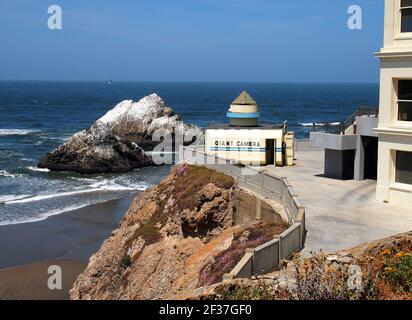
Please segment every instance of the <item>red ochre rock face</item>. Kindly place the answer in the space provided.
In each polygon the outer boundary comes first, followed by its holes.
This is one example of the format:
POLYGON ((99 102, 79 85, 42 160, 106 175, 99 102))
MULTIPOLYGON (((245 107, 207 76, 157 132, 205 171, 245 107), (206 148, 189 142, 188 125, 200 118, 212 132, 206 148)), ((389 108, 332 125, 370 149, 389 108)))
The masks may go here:
POLYGON ((183 299, 191 295, 200 286, 213 284, 221 281, 224 273, 229 272, 243 256, 246 248, 264 243, 286 228, 283 224, 271 224, 266 222, 256 221, 233 227, 234 192, 237 187, 232 178, 217 172, 201 167, 184 165, 174 166, 171 172, 160 184, 149 189, 136 197, 117 230, 103 244, 99 251, 92 256, 85 271, 80 275, 70 293, 71 299, 183 299))

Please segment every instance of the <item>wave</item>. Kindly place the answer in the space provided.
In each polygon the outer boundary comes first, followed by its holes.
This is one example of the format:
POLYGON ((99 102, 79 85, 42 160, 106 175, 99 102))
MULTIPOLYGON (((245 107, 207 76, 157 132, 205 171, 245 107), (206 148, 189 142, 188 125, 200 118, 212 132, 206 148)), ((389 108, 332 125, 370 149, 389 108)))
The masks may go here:
POLYGON ((3 195, 1 196, 0 197, 0 204, 4 204, 10 201, 22 200, 23 199, 31 197, 30 195, 3 195))
POLYGON ((46 168, 38 168, 33 166, 29 166, 25 168, 32 171, 41 172, 50 172, 50 170, 46 168))
POLYGON ((90 184, 89 189, 84 189, 65 192, 49 194, 29 196, 21 199, 14 199, 7 201, 2 202, 7 205, 13 204, 17 204, 33 202, 62 197, 91 193, 106 191, 143 191, 147 189, 148 185, 144 183, 133 186, 125 186, 114 183, 110 181, 105 180, 91 185, 90 184))
POLYGON ((73 205, 68 206, 58 209, 50 211, 46 213, 42 214, 38 217, 34 218, 21 218, 16 220, 12 220, 0 221, 0 226, 8 225, 12 225, 19 224, 36 222, 45 220, 49 217, 63 213, 80 209, 94 204, 86 203, 85 204, 73 205))
POLYGON ((12 174, 4 170, 0 170, 0 176, 14 178, 22 176, 23 175, 17 174, 12 174))
POLYGON ((0 136, 18 135, 27 135, 32 133, 39 132, 39 130, 21 129, 0 129, 0 136))
MULTIPOLYGON (((53 194, 32 196, 28 195, 8 195, 0 197, 0 205, 21 204, 59 197, 69 196, 79 194, 85 194, 94 192, 115 191, 144 191, 149 186, 143 183, 130 187, 118 185, 110 181, 105 180, 95 184, 101 186, 95 188, 83 190, 77 190, 70 192, 65 192, 53 194)), ((77 210, 92 205, 112 200, 113 199, 105 199, 100 201, 91 201, 87 200, 86 202, 68 205, 61 208, 52 209, 35 217, 19 217, 19 218, 0 221, 0 225, 11 225, 36 222, 45 220, 49 217, 67 212, 77 210)))
POLYGON ((318 126, 338 126, 342 124, 340 122, 336 122, 330 123, 324 122, 326 123, 300 123, 298 124, 304 127, 312 127, 313 125, 318 126))

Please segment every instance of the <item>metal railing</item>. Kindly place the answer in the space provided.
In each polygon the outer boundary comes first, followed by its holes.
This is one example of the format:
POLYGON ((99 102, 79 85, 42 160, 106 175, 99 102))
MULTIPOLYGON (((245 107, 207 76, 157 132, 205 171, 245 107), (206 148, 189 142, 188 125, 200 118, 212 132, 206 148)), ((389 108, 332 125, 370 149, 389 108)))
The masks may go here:
POLYGON ((354 124, 357 117, 366 116, 378 116, 379 114, 379 109, 375 108, 360 108, 355 112, 344 122, 340 132, 342 134, 344 134, 347 129, 354 124))
POLYGON ((379 108, 358 108, 354 113, 343 122, 335 122, 313 123, 311 127, 313 132, 319 131, 327 133, 344 135, 347 130, 353 125, 354 125, 357 117, 368 116, 379 116, 379 108))

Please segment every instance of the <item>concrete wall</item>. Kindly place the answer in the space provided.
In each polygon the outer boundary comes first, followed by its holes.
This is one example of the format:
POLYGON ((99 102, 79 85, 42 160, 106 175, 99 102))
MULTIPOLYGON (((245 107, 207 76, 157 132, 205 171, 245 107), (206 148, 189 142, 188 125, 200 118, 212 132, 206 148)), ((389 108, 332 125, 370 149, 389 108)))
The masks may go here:
POLYGON ((379 123, 379 118, 377 117, 372 117, 369 116, 365 117, 356 117, 355 124, 356 122, 356 134, 362 136, 377 137, 377 135, 374 130, 378 127, 379 123))
POLYGON ((345 150, 341 151, 335 150, 325 149, 325 164, 324 173, 326 177, 345 180, 354 179, 355 157, 355 150, 345 150))
POLYGON ((342 135, 334 134, 319 132, 310 132, 310 139, 312 147, 317 147, 334 150, 352 150, 356 149, 356 135, 342 135))
POLYGON ((252 220, 264 220, 268 221, 272 223, 283 223, 281 212, 277 212, 272 206, 262 199, 242 190, 239 190, 235 192, 234 196, 236 200, 236 208, 235 225, 240 225, 252 220))
POLYGON ((280 239, 275 239, 268 242, 254 249, 254 254, 253 258, 254 266, 253 274, 259 275, 267 272, 276 268, 276 266, 279 266, 281 262, 280 257, 280 239))
POLYGON ((245 256, 242 259, 229 274, 225 274, 224 280, 239 278, 249 278, 255 275, 261 275, 272 271, 279 270, 282 260, 290 259, 293 254, 303 249, 304 245, 304 238, 305 232, 301 232, 304 230, 304 211, 302 211, 301 216, 303 219, 298 223, 294 224, 278 237, 254 249, 247 249, 245 256))
POLYGON ((325 148, 325 166, 324 170, 325 176, 336 179, 345 179, 365 180, 365 172, 369 172, 370 167, 365 167, 371 165, 376 169, 377 156, 375 151, 375 163, 371 163, 370 154, 365 154, 364 142, 368 139, 377 139, 378 134, 374 131, 378 126, 379 119, 374 117, 357 117, 355 121, 356 125, 352 126, 356 134, 346 135, 333 134, 318 132, 311 132, 311 146, 325 148), (365 164, 365 155, 369 161, 365 164))

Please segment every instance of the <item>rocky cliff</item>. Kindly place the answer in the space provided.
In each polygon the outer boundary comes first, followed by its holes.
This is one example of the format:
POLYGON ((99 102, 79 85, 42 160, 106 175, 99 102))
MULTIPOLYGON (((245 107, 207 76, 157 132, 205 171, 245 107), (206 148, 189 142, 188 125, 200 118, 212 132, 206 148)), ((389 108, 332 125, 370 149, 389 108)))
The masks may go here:
POLYGON ((189 296, 199 287, 212 285, 222 280, 223 274, 230 271, 244 255, 246 248, 255 247, 273 238, 274 234, 279 234, 287 227, 282 223, 272 224, 264 222, 252 221, 243 225, 233 226, 234 202, 233 195, 237 187, 232 178, 203 167, 180 165, 173 168, 170 174, 158 185, 142 193, 135 199, 120 226, 91 259, 87 268, 79 277, 70 293, 72 299, 183 299, 189 296))
POLYGON ((163 129, 173 134, 185 134, 196 137, 200 131, 199 127, 183 124, 179 116, 170 108, 166 107, 164 101, 155 93, 136 102, 129 100, 123 101, 95 122, 90 129, 76 133, 65 143, 46 155, 38 164, 38 168, 47 168, 53 171, 73 171, 85 173, 127 172, 136 168, 153 164, 151 158, 146 155, 142 148, 153 147, 159 142, 152 141, 153 133, 158 129, 163 129))

